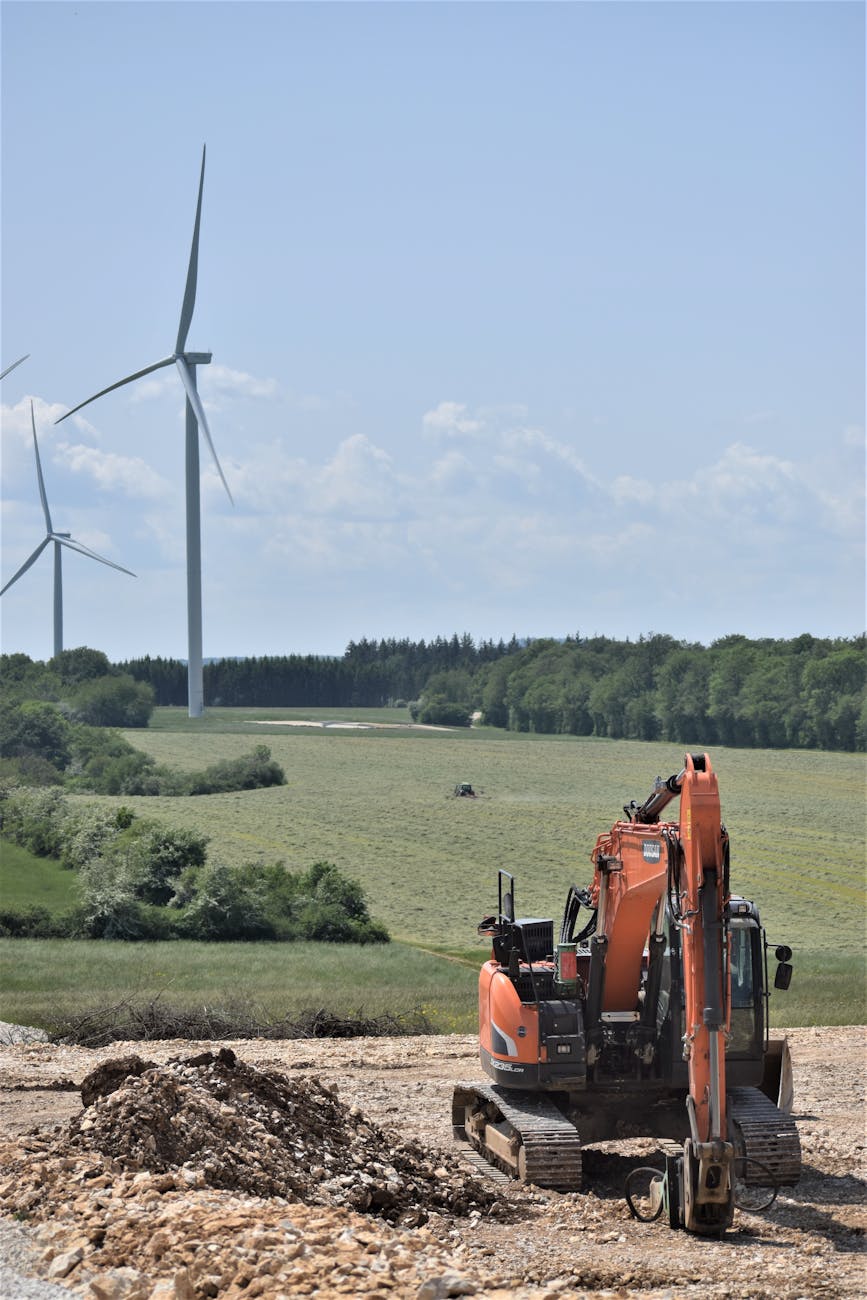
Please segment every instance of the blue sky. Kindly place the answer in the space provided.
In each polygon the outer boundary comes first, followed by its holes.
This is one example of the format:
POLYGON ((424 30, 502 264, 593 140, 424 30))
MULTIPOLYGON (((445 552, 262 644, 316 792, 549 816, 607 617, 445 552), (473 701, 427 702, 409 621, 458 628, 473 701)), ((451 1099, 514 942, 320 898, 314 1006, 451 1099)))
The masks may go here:
MULTIPOLYGON (((182 395, 171 369, 107 397, 58 427, 52 421, 91 393, 172 351, 180 313, 203 141, 208 145, 196 310, 188 346, 214 354, 198 379, 234 509, 203 448, 204 654, 341 653, 350 638, 464 633, 477 637, 663 633, 707 643, 719 636, 853 635, 864 629, 864 6, 850 3, 218 4, 2 3, 2 366, 32 353, 2 384, 2 575, 5 582, 44 536, 30 437, 29 402, 33 398, 54 525, 137 574, 135 581, 74 554, 64 559, 65 644, 101 647, 112 657, 186 654, 182 395)), ((3 650, 51 655, 51 561, 47 552, 1 600, 3 650)))

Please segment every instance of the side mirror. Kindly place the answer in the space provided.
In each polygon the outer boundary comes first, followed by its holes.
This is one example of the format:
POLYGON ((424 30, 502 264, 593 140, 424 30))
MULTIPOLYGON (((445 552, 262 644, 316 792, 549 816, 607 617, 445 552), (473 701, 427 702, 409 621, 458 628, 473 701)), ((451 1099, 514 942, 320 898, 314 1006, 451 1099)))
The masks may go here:
POLYGON ((792 955, 792 949, 787 945, 778 945, 775 950, 775 956, 778 962, 787 963, 791 961, 792 955))
POLYGON ((778 967, 775 976, 774 985, 775 989, 786 990, 790 987, 793 971, 793 967, 787 962, 781 962, 778 967))

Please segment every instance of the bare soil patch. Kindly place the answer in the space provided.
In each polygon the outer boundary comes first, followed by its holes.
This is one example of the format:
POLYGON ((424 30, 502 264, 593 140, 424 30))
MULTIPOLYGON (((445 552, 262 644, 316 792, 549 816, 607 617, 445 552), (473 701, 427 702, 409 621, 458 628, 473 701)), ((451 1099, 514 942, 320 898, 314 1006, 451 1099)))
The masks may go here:
POLYGON ((733 1296, 790 1299, 865 1295, 865 1032, 863 1028, 790 1030, 795 1069, 796 1111, 804 1156, 804 1177, 763 1216, 737 1212, 733 1230, 719 1243, 631 1220, 621 1194, 623 1171, 653 1146, 613 1143, 587 1152, 588 1190, 568 1195, 481 1182, 451 1142, 450 1097, 454 1082, 479 1076, 474 1037, 234 1042, 225 1046, 177 1041, 87 1049, 32 1043, 0 1047, 0 1111, 3 1133, 0 1210, 29 1226, 40 1274, 92 1300, 236 1300, 301 1295, 419 1297, 467 1294, 521 1300, 589 1295, 671 1298, 733 1296), (103 1071, 103 1083, 92 1072, 108 1061, 140 1053, 158 1069, 103 1071), (79 1088, 88 1075, 90 1107, 83 1108, 79 1088))

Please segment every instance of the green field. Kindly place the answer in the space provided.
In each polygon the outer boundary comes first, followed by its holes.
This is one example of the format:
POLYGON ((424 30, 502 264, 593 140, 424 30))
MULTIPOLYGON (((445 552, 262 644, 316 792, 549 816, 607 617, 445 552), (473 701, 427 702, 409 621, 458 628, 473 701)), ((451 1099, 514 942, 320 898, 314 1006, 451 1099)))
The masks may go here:
MULTIPOLYGON (((255 743, 267 743, 287 774, 287 786, 194 798, 99 798, 100 803, 131 805, 138 813, 210 835, 209 856, 231 862, 283 860, 293 870, 327 859, 363 883, 373 916, 385 923, 395 939, 420 948, 486 955, 474 932, 479 919, 496 905, 496 871, 500 866, 516 875, 519 913, 559 918, 569 883, 589 884, 594 840, 621 815, 624 802, 647 796, 657 775, 667 776, 682 767, 682 746, 508 733, 485 728, 430 732, 400 728, 357 730, 258 725, 292 719, 394 722, 406 716, 395 710, 209 710, 203 719, 191 720, 180 709, 160 709, 150 730, 125 733, 130 741, 163 763, 190 770, 245 753, 255 743), (459 781, 470 781, 480 793, 476 801, 451 797, 459 781)), ((864 755, 836 753, 718 749, 712 753, 732 848, 732 889, 757 901, 771 942, 787 942, 795 951, 795 981, 789 994, 777 996, 775 1017, 794 1023, 838 1023, 841 998, 848 1018, 863 1019, 865 890, 864 755)), ((374 978, 375 954, 363 953, 357 968, 357 987, 374 978)), ((204 964, 219 966, 224 959, 211 948, 204 964)), ((472 972, 467 970, 469 1016, 474 996, 472 972)), ((180 965, 179 944, 163 964, 180 965)), ((16 942, 24 966, 32 960, 16 942)), ((420 1007, 427 994, 409 1000, 420 1007)))
POLYGON ((31 907, 41 907, 54 916, 69 911, 78 901, 77 877, 74 872, 63 869, 51 860, 36 857, 24 849, 7 841, 0 841, 0 908, 12 911, 21 911, 31 907))
MULTIPOLYGON (((592 876, 590 857, 598 834, 608 829, 629 799, 646 797, 657 774, 666 776, 682 767, 683 749, 670 745, 514 734, 484 728, 452 732, 400 730, 345 731, 259 725, 241 710, 211 710, 202 731, 179 710, 158 710, 153 731, 126 733, 128 739, 160 761, 190 770, 246 752, 254 738, 268 744, 287 774, 286 787, 193 798, 125 798, 137 811, 211 835, 210 854, 233 862, 282 859, 293 869, 325 858, 364 884, 373 914, 386 923, 394 937, 433 946, 465 946, 473 941, 477 922, 496 902, 496 870, 501 866, 517 876, 520 910, 528 915, 560 915, 569 883, 587 884, 592 876), (470 781, 481 794, 475 801, 450 797, 458 781, 470 781)), ((732 888, 756 900, 771 937, 802 949, 863 951, 865 898, 864 755, 720 749, 711 755, 719 778, 723 814, 732 842, 732 888)), ((257 718, 344 718, 350 713, 258 711, 257 718)), ((381 711, 373 717, 394 719, 394 711, 381 711)))
POLYGON ((170 1006, 228 1008, 250 1005, 260 1021, 277 1020, 313 1009, 325 1009, 343 1017, 413 1017, 420 1012, 439 1032, 471 1032, 475 1026, 477 969, 397 944, 367 946, 304 943, 212 944, 185 942, 137 943, 48 940, 8 940, 0 944, 0 985, 3 991, 0 1018, 9 1022, 52 1026, 101 1005, 115 1005, 125 1000, 148 1001, 157 996, 170 1006))
MULTIPOLYGON (((174 1008, 249 1008, 260 1022, 295 1017, 306 1011, 323 1009, 344 1018, 390 1016, 413 1019, 420 1013, 437 1033, 475 1033, 477 1026, 477 970, 488 951, 477 948, 458 961, 398 943, 365 947, 306 943, 282 944, 123 943, 99 941, 7 940, 0 942, 0 1020, 54 1028, 97 1007, 111 1007, 130 1000, 140 1005, 157 997, 174 1008)), ((853 955, 800 954, 796 959, 796 975, 790 990, 772 997, 771 1022, 773 1026, 864 1023, 866 1010, 863 988, 863 968, 853 955)))

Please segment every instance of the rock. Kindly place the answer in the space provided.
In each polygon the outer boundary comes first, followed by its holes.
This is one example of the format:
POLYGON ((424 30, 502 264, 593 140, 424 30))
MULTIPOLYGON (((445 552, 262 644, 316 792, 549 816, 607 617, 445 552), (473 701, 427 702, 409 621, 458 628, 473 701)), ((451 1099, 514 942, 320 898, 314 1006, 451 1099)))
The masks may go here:
POLYGON ((99 1275, 91 1279, 89 1295, 94 1300, 147 1300, 148 1290, 146 1279, 138 1270, 128 1267, 120 1267, 99 1275))
POLYGON ((138 1076, 155 1066, 154 1062, 144 1060, 135 1054, 124 1057, 114 1058, 105 1062, 89 1073, 82 1081, 80 1089, 83 1106, 90 1107, 98 1098, 110 1095, 130 1076, 138 1076))
POLYGON ((58 1254, 51 1261, 47 1270, 47 1276, 51 1281, 66 1277, 81 1261, 83 1257, 83 1251, 79 1248, 58 1254))
POLYGON ((448 1297, 476 1294, 478 1288, 477 1284, 454 1272, 446 1272, 436 1277, 430 1278, 423 1282, 417 1291, 416 1300, 444 1300, 448 1297))
POLYGON ((375 1124, 364 1122, 361 1108, 341 1103, 335 1089, 314 1078, 294 1078, 249 1066, 227 1048, 157 1065, 133 1055, 107 1060, 83 1080, 82 1093, 91 1107, 70 1124, 67 1150, 98 1152, 117 1161, 133 1175, 123 1195, 136 1195, 146 1204, 173 1186, 183 1191, 205 1186, 268 1197, 280 1196, 312 1203, 344 1205, 408 1225, 421 1225, 431 1210, 456 1216, 497 1212, 499 1194, 456 1162, 443 1163, 420 1145, 405 1141, 392 1142, 375 1124))
POLYGON ((188 1272, 185 1268, 170 1278, 162 1279, 158 1281, 149 1294, 148 1300, 196 1300, 196 1293, 188 1272))

